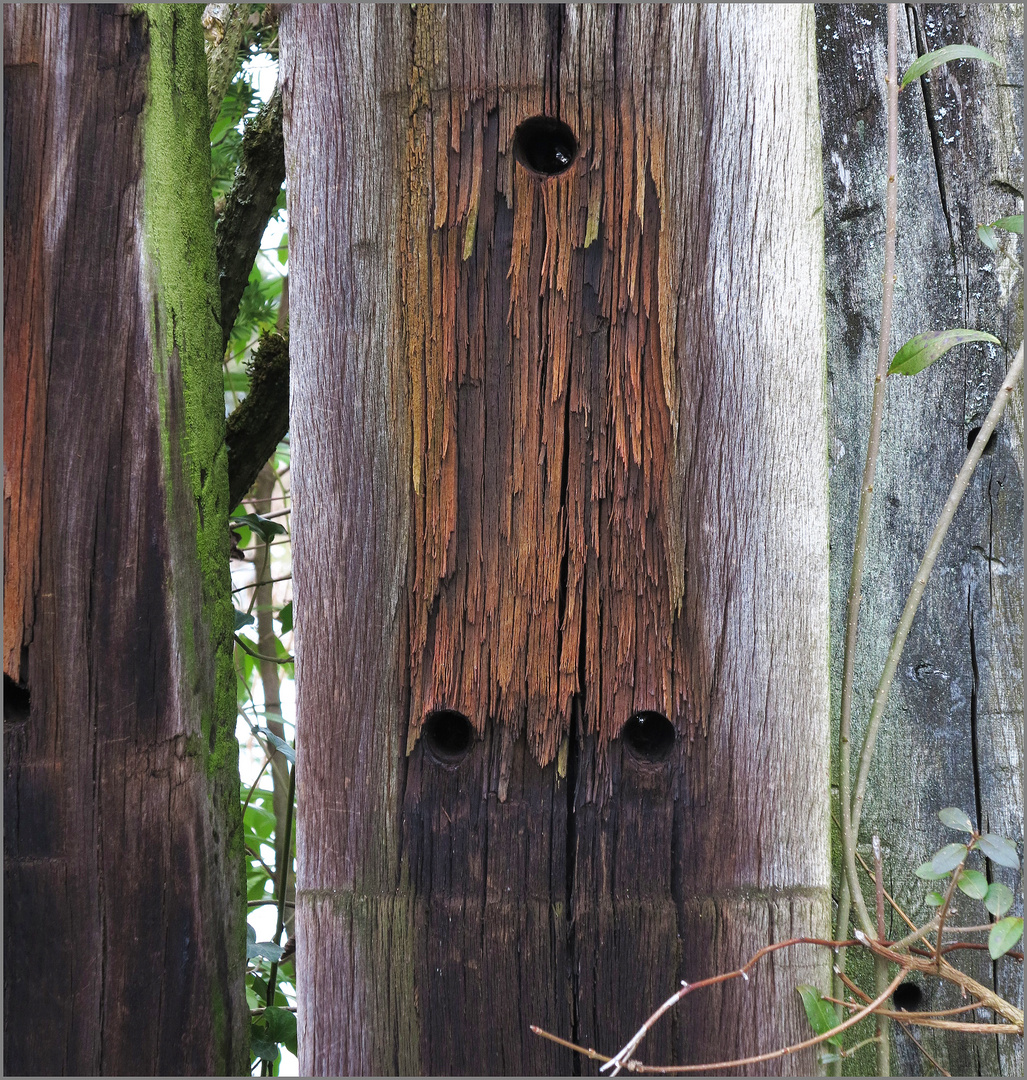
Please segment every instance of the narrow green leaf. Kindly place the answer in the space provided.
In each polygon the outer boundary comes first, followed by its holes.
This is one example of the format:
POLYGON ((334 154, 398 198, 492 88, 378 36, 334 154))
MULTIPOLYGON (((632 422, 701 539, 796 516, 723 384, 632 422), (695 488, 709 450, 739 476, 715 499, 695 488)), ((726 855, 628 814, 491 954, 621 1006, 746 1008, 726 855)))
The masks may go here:
POLYGON ((970 833, 974 831, 972 823, 967 814, 961 809, 957 807, 947 807, 938 812, 938 816, 942 823, 955 830, 970 833))
POLYGON ((958 328, 941 331, 931 331, 916 336, 905 343, 895 355, 888 369, 888 374, 914 375, 927 368, 953 347, 975 341, 984 341, 1000 345, 999 339, 988 333, 966 329, 958 328))
POLYGON ((947 844, 934 854, 930 862, 931 868, 934 873, 943 874, 947 873, 954 869, 966 858, 968 851, 967 844, 947 844))
POLYGON ((986 832, 980 836, 977 845, 984 854, 995 862, 1008 867, 1018 868, 1020 863, 1015 844, 1010 839, 986 832))
POLYGON ((925 903, 931 907, 940 907, 944 902, 944 897, 942 893, 936 891, 932 891, 925 896, 925 903))
POLYGON ((989 912, 997 917, 1004 915, 1012 905, 1014 898, 1012 891, 1004 884, 1000 882, 994 882, 989 885, 984 899, 984 903, 989 912))
POLYGON ((282 535, 286 533, 285 527, 278 522, 261 516, 251 512, 244 515, 234 515, 229 519, 235 523, 248 526, 266 542, 276 535, 282 535))
POLYGON ((973 870, 968 870, 961 873, 957 881, 958 888, 965 894, 974 899, 984 899, 989 887, 987 879, 984 874, 973 870))
POLYGON ((916 871, 916 876, 924 880, 932 881, 941 879, 947 876, 947 872, 937 872, 933 870, 931 861, 927 861, 920 866, 916 871))
POLYGON ((271 732, 268 728, 262 728, 262 733, 291 763, 295 764, 296 757, 294 748, 285 740, 271 732))
POLYGON ((997 228, 1023 235, 1023 214, 1018 214, 1001 218, 992 223, 992 228, 997 228))
POLYGON ((904 75, 900 85, 900 90, 905 88, 910 82, 921 77, 929 71, 941 65, 956 59, 976 59, 998 65, 998 61, 985 51, 975 46, 964 44, 952 44, 922 55, 911 64, 904 75))
POLYGON ((256 942, 256 931, 251 925, 247 923, 246 931, 248 944, 256 942))
POLYGON ((280 609, 278 617, 283 633, 287 633, 293 629, 293 602, 290 601, 280 609))
MULTIPOLYGON (((832 1006, 824 1001, 818 988, 809 984, 801 984, 796 988, 802 999, 807 1017, 816 1035, 820 1036, 825 1034, 837 1027, 839 1022, 832 1006)), ((843 1045, 843 1037, 839 1035, 827 1039, 828 1043, 839 1046, 843 1045)))
POLYGON ((1011 949, 1023 935, 1023 917, 1008 916, 995 923, 989 934, 988 945, 990 955, 993 960, 1001 956, 1011 949))

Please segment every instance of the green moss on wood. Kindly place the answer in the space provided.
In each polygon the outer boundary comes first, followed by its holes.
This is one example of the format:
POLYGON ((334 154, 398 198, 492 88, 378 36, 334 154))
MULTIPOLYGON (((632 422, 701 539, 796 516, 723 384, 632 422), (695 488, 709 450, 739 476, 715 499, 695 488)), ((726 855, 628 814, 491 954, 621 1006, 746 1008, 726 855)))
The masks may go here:
MULTIPOLYGON (((234 630, 229 566, 228 493, 220 319, 220 290, 215 258, 207 114, 207 75, 201 23, 202 5, 145 5, 150 41, 149 93, 144 128, 144 214, 147 262, 154 305, 151 317, 153 361, 159 389, 163 457, 173 568, 196 560, 197 573, 174 574, 170 583, 187 691, 197 695, 200 730, 188 736, 187 751, 205 759, 216 849, 209 857, 225 859, 227 894, 239 902, 239 912, 227 922, 236 940, 226 944, 239 965, 228 972, 229 983, 242 979, 245 950, 245 884, 239 787, 235 674, 233 664, 234 630)), ((212 1052, 222 1072, 232 1074, 247 1063, 247 1050, 228 1032, 229 1016, 222 975, 212 979, 207 1003, 218 1041, 212 1052)))
MULTIPOLYGON (((165 464, 170 477, 175 459, 183 462, 197 525, 196 538, 202 587, 202 612, 216 656, 216 685, 210 770, 220 772, 237 751, 234 735, 236 704, 232 649, 233 629, 228 562, 228 498, 219 312, 220 292, 214 253, 214 226, 210 184, 210 153, 206 122, 206 68, 199 8, 192 5, 147 5, 151 53, 151 83, 145 129, 145 196, 148 249, 158 275, 159 309, 154 320, 154 354, 162 387, 175 379, 177 365, 181 379, 181 417, 162 393, 165 464)), ((174 504, 178 487, 168 483, 169 515, 172 521, 186 509, 174 504)), ((185 640, 188 665, 198 663, 196 642, 185 640)), ((189 626, 182 626, 186 640, 191 637, 189 626)))

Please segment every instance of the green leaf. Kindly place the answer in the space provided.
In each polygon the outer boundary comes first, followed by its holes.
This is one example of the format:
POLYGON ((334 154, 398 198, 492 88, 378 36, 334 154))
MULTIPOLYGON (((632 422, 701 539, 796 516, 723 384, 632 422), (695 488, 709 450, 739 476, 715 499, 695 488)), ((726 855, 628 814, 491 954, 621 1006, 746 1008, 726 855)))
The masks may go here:
POLYGON ((246 931, 247 937, 247 943, 251 944, 256 942, 256 931, 251 925, 247 923, 246 931))
MULTIPOLYGON (((839 1022, 833 1008, 829 1003, 824 1001, 818 988, 809 984, 801 984, 796 988, 801 996, 808 1020, 816 1035, 824 1035, 838 1026, 839 1022)), ((828 1037, 827 1042, 840 1047, 844 1043, 841 1035, 828 1037)))
POLYGON ((295 764, 296 757, 294 748, 289 743, 266 728, 261 728, 262 733, 291 763, 295 764))
POLYGON ((254 616, 250 613, 244 612, 234 608, 234 630, 238 631, 244 627, 254 623, 254 616))
POLYGON ((953 347, 975 341, 984 341, 1000 345, 999 339, 992 335, 984 332, 958 328, 949 330, 928 332, 918 335, 906 342, 895 355, 888 369, 888 374, 914 375, 927 368, 953 347))
POLYGON ((1002 916, 1012 905, 1014 898, 1012 891, 1004 884, 1000 882, 994 882, 989 885, 984 899, 984 903, 989 912, 997 917, 1002 916))
POLYGON ((952 44, 922 55, 911 64, 904 75, 900 85, 900 90, 905 88, 910 82, 921 77, 929 71, 941 65, 956 59, 976 59, 998 65, 998 61, 985 51, 975 46, 964 44, 952 44))
POLYGON ((970 833, 974 831, 972 823, 966 813, 961 809, 957 807, 949 807, 939 811, 938 816, 942 823, 955 830, 970 833))
POLYGON ((931 907, 940 907, 944 902, 944 897, 942 893, 936 891, 932 891, 925 896, 925 903, 931 907))
POLYGON ((283 633, 287 633, 293 629, 293 602, 291 600, 280 609, 278 617, 283 633))
POLYGON ((1023 917, 1008 916, 995 923, 989 934, 988 945, 990 956, 994 960, 1006 953, 1019 941, 1023 934, 1023 917))
POLYGON ((281 1053, 279 1045, 254 1033, 263 1029, 254 1023, 251 1027, 250 1050, 252 1056, 261 1060, 276 1061, 281 1053))
POLYGON ((288 259, 288 232, 282 234, 283 235, 277 251, 278 260, 280 264, 285 265, 288 259))
POLYGON ((1004 915, 1013 905, 1013 893, 1011 889, 1003 885, 1001 881, 992 881, 984 897, 984 905, 993 916, 1004 915))
POLYGON ((297 1023, 295 1014, 287 1009, 271 1006, 266 1008, 261 1017, 267 1024, 267 1032, 268 1038, 276 1042, 284 1044, 292 1053, 296 1054, 297 1023))
POLYGON ((969 851, 966 844, 948 844, 935 853, 930 862, 931 869, 934 873, 945 874, 956 868, 966 857, 969 851))
POLYGON ((979 225, 977 229, 977 234, 982 244, 992 251, 997 251, 998 247, 998 238, 992 225, 979 225))
POLYGON ((920 866, 916 871, 916 876, 924 880, 932 881, 941 879, 947 876, 947 872, 934 872, 931 861, 927 861, 920 866))
POLYGON ((275 830, 276 818, 271 810, 253 800, 246 809, 244 817, 244 826, 247 831, 252 832, 261 841, 268 840, 275 830))
POLYGON ((1004 217, 993 222, 991 227, 1001 229, 1022 235, 1023 231, 1023 214, 1004 217))
POLYGON ((1001 865, 1019 869, 1020 862, 1015 844, 1009 839, 990 833, 986 833, 981 835, 977 843, 978 848, 989 858, 1001 865))
POLYGON ((286 528, 278 522, 253 513, 242 515, 234 515, 230 517, 230 521, 247 526, 260 536, 265 543, 270 541, 273 536, 286 534, 286 528))
POLYGON ((282 947, 271 942, 251 943, 247 943, 247 959, 262 958, 274 963, 280 960, 283 949, 282 947))
POLYGON ((961 873, 958 878, 957 885, 962 892, 973 899, 984 899, 989 887, 987 879, 984 874, 973 870, 968 870, 961 873))

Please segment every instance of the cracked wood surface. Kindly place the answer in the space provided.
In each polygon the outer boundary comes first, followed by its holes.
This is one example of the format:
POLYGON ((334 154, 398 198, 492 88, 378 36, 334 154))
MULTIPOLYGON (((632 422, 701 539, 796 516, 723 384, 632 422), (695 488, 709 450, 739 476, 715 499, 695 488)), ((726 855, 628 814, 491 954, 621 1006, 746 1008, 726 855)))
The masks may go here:
MULTIPOLYGON (((145 19, 115 5, 4 6, 5 435, 19 450, 5 459, 5 575, 5 612, 15 608, 15 621, 5 624, 4 805, 4 1068, 13 1075, 169 1075, 237 1072, 246 1068, 246 1010, 243 989, 243 884, 237 848, 238 782, 208 768, 203 724, 215 735, 215 642, 201 600, 197 515, 182 449, 185 418, 178 351, 160 361, 155 312, 167 319, 146 248, 143 141, 151 58, 145 19)), ((173 47, 203 70, 197 8, 193 36, 176 26, 173 47)), ((202 123, 207 119, 201 76, 192 80, 202 123)), ((180 317, 174 338, 179 346, 196 324, 180 317)), ((206 315, 217 342, 216 295, 206 315)), ((224 588, 228 589, 226 528, 224 588)))
MULTIPOLYGON (((916 379, 890 378, 865 578, 855 685, 854 744, 857 748, 890 640, 934 523, 966 452, 970 432, 979 425, 1022 338, 1022 276, 1009 256, 1022 257, 1019 238, 994 255, 977 240, 976 225, 1023 211, 1022 100, 1022 5, 906 5, 900 41, 900 73, 920 54, 954 42, 970 42, 993 54, 1001 66, 961 61, 936 69, 901 93, 897 287, 892 349, 924 330, 962 326, 990 331, 1003 340, 1003 347, 957 349, 916 379)), ((912 872, 952 836, 937 820, 937 810, 954 804, 967 810, 980 829, 1022 840, 1023 411, 1021 386, 958 511, 910 634, 881 733, 863 817, 862 838, 879 833, 885 855, 886 886, 912 917, 926 922, 925 885, 912 872)), ((832 649, 836 692, 840 687, 845 605, 879 327, 885 169, 884 6, 822 5, 817 8, 825 193, 831 444, 832 649)), ((1021 1043, 1012 1037, 974 1038, 925 1029, 919 1034, 932 1055, 955 1075, 1020 1075, 1021 1043)), ((1009 960, 993 965, 985 952, 959 960, 974 977, 1022 1003, 1022 968, 1009 960)), ((927 1065, 899 1030, 895 1035, 895 1074, 916 1075, 927 1065)), ((1022 881, 1017 872, 990 865, 989 874, 1009 884, 1021 905, 1022 881)), ((952 992, 926 996, 924 1009, 958 1005, 952 992)), ((983 908, 960 898, 965 923, 979 923, 983 908)))
MULTIPOLYGON (((617 1047, 676 985, 736 965, 769 940, 827 929, 827 525, 821 282, 822 225, 812 9, 673 6, 366 7, 286 7, 281 28, 292 269, 291 364, 299 748, 298 948, 302 1070, 314 1073, 567 1073, 594 1068, 528 1033, 530 1022, 594 1045, 617 1047), (542 182, 513 161, 515 125, 543 111, 571 124, 582 151, 565 175, 542 182), (439 767, 419 736, 425 712, 442 707, 466 712, 479 736, 458 769, 439 767), (679 733, 668 762, 644 765, 621 746, 620 727, 639 708, 667 713, 679 733)), ((645 1045, 648 1060, 702 1061, 770 1048, 806 1031, 794 983, 827 978, 827 957, 803 948, 666 1020, 645 1045)), ((808 1073, 815 1062, 797 1055, 774 1067, 808 1073)))

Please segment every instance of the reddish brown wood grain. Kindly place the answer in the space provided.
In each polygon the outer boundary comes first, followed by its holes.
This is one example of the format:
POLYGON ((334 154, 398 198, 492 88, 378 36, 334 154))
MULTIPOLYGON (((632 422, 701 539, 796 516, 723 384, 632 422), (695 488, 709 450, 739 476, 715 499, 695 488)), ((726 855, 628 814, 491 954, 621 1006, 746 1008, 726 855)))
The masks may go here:
MULTIPOLYGON (((311 1072, 548 1073, 593 1068, 531 1038, 533 1022, 613 1051, 678 984, 736 965, 770 939, 827 928, 827 558, 819 167, 811 11, 660 6, 288 8, 282 23, 291 232, 294 481, 300 744, 299 961, 309 978, 300 1012, 302 1067, 311 1072), (516 124, 543 112, 571 125, 582 151, 566 174, 544 181, 514 161, 516 124), (667 762, 641 763, 622 747, 621 726, 639 709, 667 714, 678 735, 667 762), (459 710, 479 735, 459 767, 441 766, 425 745, 423 720, 434 709, 459 710)), ((826 959, 806 950, 665 1022, 646 1047, 646 1060, 704 1060, 778 1046, 805 1030, 793 985, 826 974, 826 959)), ((793 1057, 774 1067, 803 1072, 813 1061, 793 1057)))

